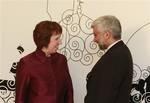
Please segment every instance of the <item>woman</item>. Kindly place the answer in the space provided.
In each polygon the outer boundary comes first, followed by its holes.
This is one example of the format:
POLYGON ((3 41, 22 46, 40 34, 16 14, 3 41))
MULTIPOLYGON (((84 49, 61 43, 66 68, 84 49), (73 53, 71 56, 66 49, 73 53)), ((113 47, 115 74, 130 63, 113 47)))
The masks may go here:
POLYGON ((56 52, 58 48, 58 47, 61 43, 60 38, 62 32, 62 28, 61 27, 58 23, 50 21, 43 21, 38 24, 37 24, 33 33, 34 41, 37 47, 36 51, 22 58, 21 59, 19 63, 17 68, 16 79, 16 103, 73 103, 73 92, 72 83, 68 69, 67 61, 65 57, 65 56, 56 52))

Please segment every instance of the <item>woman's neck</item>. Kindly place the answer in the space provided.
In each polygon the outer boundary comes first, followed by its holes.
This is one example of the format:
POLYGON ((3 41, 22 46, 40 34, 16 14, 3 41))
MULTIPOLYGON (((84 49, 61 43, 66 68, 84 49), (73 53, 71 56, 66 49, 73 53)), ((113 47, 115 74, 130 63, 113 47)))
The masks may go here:
POLYGON ((44 46, 41 50, 44 52, 46 57, 50 57, 51 55, 45 47, 44 46))

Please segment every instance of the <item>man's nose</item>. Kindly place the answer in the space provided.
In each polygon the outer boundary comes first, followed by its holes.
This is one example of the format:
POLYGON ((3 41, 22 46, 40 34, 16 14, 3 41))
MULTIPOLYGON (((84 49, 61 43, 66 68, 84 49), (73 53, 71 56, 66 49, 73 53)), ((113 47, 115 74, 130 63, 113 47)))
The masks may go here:
POLYGON ((94 36, 93 41, 94 42, 96 42, 96 38, 94 36))

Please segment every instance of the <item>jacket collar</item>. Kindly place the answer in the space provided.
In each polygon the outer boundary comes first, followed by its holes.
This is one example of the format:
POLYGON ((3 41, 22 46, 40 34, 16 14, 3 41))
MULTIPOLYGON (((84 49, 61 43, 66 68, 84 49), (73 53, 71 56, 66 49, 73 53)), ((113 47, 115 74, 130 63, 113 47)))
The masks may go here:
POLYGON ((122 41, 121 39, 116 41, 108 47, 105 51, 105 53, 111 48, 119 42, 122 41))
POLYGON ((51 57, 47 57, 43 51, 38 49, 35 51, 35 53, 36 57, 42 62, 44 62, 48 60, 50 60, 51 57))

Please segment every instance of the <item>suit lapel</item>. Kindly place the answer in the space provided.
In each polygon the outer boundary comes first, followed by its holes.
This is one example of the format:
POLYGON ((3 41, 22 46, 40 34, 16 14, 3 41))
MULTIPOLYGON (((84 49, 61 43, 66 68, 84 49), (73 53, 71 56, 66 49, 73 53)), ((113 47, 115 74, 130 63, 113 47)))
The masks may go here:
POLYGON ((111 55, 114 50, 117 50, 117 48, 123 45, 124 45, 123 41, 120 41, 114 45, 101 57, 94 66, 92 70, 88 73, 86 80, 88 81, 92 76, 97 69, 100 69, 96 66, 99 64, 101 63, 99 62, 104 62, 102 61, 110 57, 107 56, 111 55))

